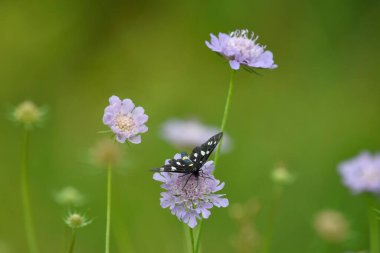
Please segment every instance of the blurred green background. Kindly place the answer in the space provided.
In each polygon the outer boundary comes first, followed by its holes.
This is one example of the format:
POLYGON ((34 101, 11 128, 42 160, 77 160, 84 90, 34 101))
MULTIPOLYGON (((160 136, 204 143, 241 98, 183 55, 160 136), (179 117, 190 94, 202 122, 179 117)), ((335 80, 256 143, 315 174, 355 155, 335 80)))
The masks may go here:
MULTIPOLYGON (((13 252, 26 252, 20 197, 19 169, 23 130, 7 120, 7 109, 27 99, 49 107, 49 114, 43 128, 36 129, 32 134, 30 163, 33 211, 41 252, 63 252, 64 223, 62 218, 66 211, 54 202, 53 193, 67 185, 75 186, 87 196, 87 203, 82 209, 94 218, 94 223, 80 231, 77 252, 102 252, 104 243, 106 174, 104 170, 92 166, 88 161, 88 150, 103 136, 96 132, 107 128, 102 124, 103 111, 110 95, 132 98, 137 105, 142 105, 149 116, 149 132, 144 134, 142 145, 124 145, 127 163, 115 172, 113 224, 126 243, 120 243, 113 235, 111 244, 112 252, 182 252, 185 247, 183 225, 159 205, 160 187, 153 179, 149 169, 158 165, 177 151, 160 137, 159 128, 166 119, 196 116, 207 124, 220 125, 228 86, 229 66, 205 46, 204 41, 209 39, 209 33, 228 32, 238 28, 248 28, 260 36, 259 42, 273 52, 278 69, 262 71, 257 75, 242 71, 238 73, 227 130, 234 142, 234 150, 222 156, 215 176, 226 182, 225 192, 231 203, 243 203, 252 198, 257 199, 262 209, 254 224, 260 233, 264 232, 273 185, 269 176, 276 163, 282 161, 296 177, 295 183, 286 188, 275 225, 272 252, 308 252, 317 239, 312 227, 313 216, 321 209, 330 208, 341 210, 350 222, 353 233, 346 243, 334 247, 336 251, 367 249, 366 198, 353 195, 342 185, 336 170, 337 164, 363 150, 378 151, 380 138, 380 79, 379 74, 380 2, 376 0, 248 1, 199 1, 100 1, 96 0, 34 1, 2 0, 0 4, 0 97, 2 113, 0 128, 1 137, 0 152, 0 241, 7 244, 13 252)), ((203 252, 234 252, 230 240, 239 230, 228 214, 228 209, 213 209, 211 218, 204 223, 203 252)))

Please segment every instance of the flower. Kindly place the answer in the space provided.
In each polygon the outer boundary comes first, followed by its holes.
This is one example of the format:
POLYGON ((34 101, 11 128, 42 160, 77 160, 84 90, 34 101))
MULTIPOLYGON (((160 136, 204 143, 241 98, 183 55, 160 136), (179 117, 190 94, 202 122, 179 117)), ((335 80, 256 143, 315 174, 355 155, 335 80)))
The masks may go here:
POLYGON ((91 150, 91 154, 92 162, 96 165, 102 167, 110 165, 110 164, 114 166, 119 164, 122 162, 123 158, 123 153, 121 149, 120 145, 116 145, 113 140, 106 138, 107 139, 103 139, 99 140, 91 150))
POLYGON ((238 70, 242 64, 247 67, 260 68, 266 68, 273 69, 278 67, 274 64, 272 51, 265 50, 265 46, 262 46, 256 43, 258 36, 254 37, 253 31, 249 38, 249 30, 237 30, 229 34, 219 33, 218 37, 210 33, 211 38, 211 42, 206 41, 206 45, 213 51, 214 51, 226 58, 229 61, 231 69, 238 70))
POLYGON ((343 215, 339 212, 334 210, 324 210, 317 214, 314 221, 314 227, 318 235, 323 239, 327 241, 336 243, 344 241, 347 237, 349 232, 349 225, 347 221, 343 215))
MULTIPOLYGON (((194 119, 183 120, 177 119, 172 119, 167 121, 162 125, 161 132, 162 137, 169 142, 175 146, 180 148, 186 149, 186 148, 190 149, 200 145, 209 139, 209 137, 215 135, 221 131, 216 127, 211 126, 207 126, 203 124, 199 121, 194 119)), ((221 151, 228 152, 231 147, 231 140, 228 135, 224 134, 221 151)))
MULTIPOLYGON (((156 173, 153 175, 153 179, 164 183, 160 186, 167 191, 166 192, 162 192, 160 202, 162 208, 169 208, 172 214, 177 216, 179 220, 193 228, 197 225, 197 219, 207 219, 211 214, 210 210, 213 206, 220 207, 227 207, 229 203, 227 199, 222 197, 226 194, 214 194, 224 188, 224 183, 220 183, 213 175, 214 166, 213 161, 208 161, 201 168, 202 174, 197 178, 191 175, 182 175, 179 173, 166 173, 168 172, 156 173)), ((178 160, 181 156, 177 154, 173 157, 178 160)), ((169 164, 167 160, 165 164, 169 164)))
POLYGON ((58 204, 71 206, 79 206, 83 204, 84 200, 84 196, 75 188, 71 186, 67 186, 61 190, 55 195, 55 199, 58 204))
POLYGON ((46 113, 44 109, 40 108, 37 107, 33 102, 29 101, 25 101, 20 104, 14 109, 12 114, 12 118, 15 122, 23 124, 25 127, 29 128, 39 124, 43 119, 43 117, 46 113))
POLYGON ((272 170, 271 177, 274 183, 276 183, 280 185, 284 185, 291 184, 294 180, 294 176, 289 172, 287 168, 282 165, 278 165, 273 171, 272 170))
POLYGON ((378 194, 380 193, 380 154, 372 155, 367 152, 363 152, 356 157, 355 157, 347 161, 342 162, 338 167, 339 172, 342 176, 343 182, 354 194, 365 192, 369 192, 373 193, 378 194))
POLYGON ((137 144, 141 143, 141 136, 138 134, 144 133, 148 131, 148 127, 144 124, 148 121, 148 116, 144 113, 144 109, 141 107, 135 107, 134 103, 129 99, 120 100, 120 98, 116 96, 110 96, 109 101, 110 105, 105 108, 103 119, 103 123, 111 128, 111 130, 115 133, 117 141, 121 143, 125 143, 126 139, 132 143, 137 144))
POLYGON ((90 224, 92 221, 90 220, 85 216, 78 213, 69 213, 67 217, 65 218, 65 222, 70 228, 75 229, 81 228, 86 226, 90 224))

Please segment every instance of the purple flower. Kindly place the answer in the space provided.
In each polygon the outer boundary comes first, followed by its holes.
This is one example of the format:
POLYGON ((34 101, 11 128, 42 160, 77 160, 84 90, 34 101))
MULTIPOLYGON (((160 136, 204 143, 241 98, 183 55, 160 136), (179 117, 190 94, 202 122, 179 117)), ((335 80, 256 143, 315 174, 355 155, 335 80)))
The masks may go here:
MULTIPOLYGON (((214 166, 213 161, 208 161, 203 165, 201 174, 197 179, 195 176, 185 175, 178 173, 166 173, 168 172, 156 173, 153 175, 153 179, 164 183, 160 186, 167 191, 166 192, 162 192, 160 201, 162 208, 169 208, 172 214, 177 216, 179 220, 189 225, 189 227, 194 228, 197 224, 197 219, 207 219, 211 214, 210 210, 213 206, 220 207, 227 207, 229 203, 227 199, 222 197, 226 194, 216 194, 214 193, 224 188, 224 183, 220 183, 213 175, 214 166)), ((174 158, 178 160, 181 156, 177 153, 174 158)))
MULTIPOLYGON (((206 141, 209 137, 214 135, 220 132, 220 128, 210 126, 206 126, 197 120, 192 119, 188 120, 172 119, 164 123, 161 130, 161 134, 163 138, 175 146, 182 149, 190 149, 200 145, 206 141)), ((231 148, 231 140, 228 135, 224 134, 221 151, 228 152, 231 148)))
POLYGON ((120 100, 120 98, 116 96, 111 96, 109 100, 110 105, 105 108, 103 119, 103 123, 111 128, 111 130, 115 133, 117 142, 123 143, 127 140, 132 143, 137 144, 141 143, 141 137, 139 134, 147 132, 149 128, 144 124, 148 121, 148 116, 144 113, 144 109, 141 107, 135 107, 134 103, 129 99, 120 100))
POLYGON ((254 37, 253 31, 249 38, 249 30, 237 30, 229 34, 219 33, 218 37, 210 33, 211 38, 211 42, 206 41, 206 45, 212 50, 216 52, 224 57, 229 60, 230 65, 232 69, 237 70, 240 68, 240 65, 244 65, 248 67, 259 68, 266 68, 273 69, 278 67, 274 64, 272 52, 265 50, 265 46, 262 46, 256 43, 258 36, 254 37))
POLYGON ((364 192, 371 192, 376 194, 380 194, 380 154, 372 155, 367 152, 363 152, 356 157, 355 157, 350 160, 342 162, 339 166, 338 169, 342 177, 344 183, 352 192, 356 194, 364 192))

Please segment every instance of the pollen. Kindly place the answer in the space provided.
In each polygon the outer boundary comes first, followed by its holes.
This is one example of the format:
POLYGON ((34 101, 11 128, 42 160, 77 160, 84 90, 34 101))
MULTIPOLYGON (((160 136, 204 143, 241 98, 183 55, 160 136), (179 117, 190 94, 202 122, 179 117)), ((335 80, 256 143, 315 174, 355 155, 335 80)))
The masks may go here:
POLYGON ((131 132, 135 127, 135 123, 132 117, 128 115, 118 115, 115 120, 116 126, 120 131, 125 132, 131 132))

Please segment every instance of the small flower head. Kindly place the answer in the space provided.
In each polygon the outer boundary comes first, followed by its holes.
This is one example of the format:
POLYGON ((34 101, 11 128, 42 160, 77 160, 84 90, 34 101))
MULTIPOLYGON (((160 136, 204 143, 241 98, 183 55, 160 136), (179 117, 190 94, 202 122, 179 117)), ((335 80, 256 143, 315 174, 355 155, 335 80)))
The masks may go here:
MULTIPOLYGON (((178 148, 183 149, 191 149, 204 143, 209 137, 214 135, 220 132, 220 131, 217 127, 209 126, 203 124, 199 121, 194 119, 186 120, 175 119, 171 119, 166 122, 162 125, 161 134, 164 139, 178 148)), ((221 150, 223 152, 228 152, 231 148, 231 141, 230 137, 226 134, 224 134, 221 150)))
POLYGON ((90 224, 92 221, 90 220, 85 216, 81 214, 77 213, 73 212, 75 213, 69 213, 67 217, 65 218, 65 222, 70 228, 75 229, 81 228, 86 226, 90 224))
POLYGON ((240 67, 240 65, 250 68, 264 68, 273 69, 278 67, 274 64, 272 51, 265 50, 265 46, 262 46, 256 43, 258 36, 254 37, 254 32, 250 35, 248 30, 237 30, 229 34, 219 33, 218 37, 210 33, 211 38, 210 42, 206 41, 206 44, 211 50, 216 52, 228 60, 231 68, 237 71, 240 67))
POLYGON ((295 180, 294 179, 293 175, 289 172, 285 166, 281 165, 279 166, 277 166, 272 172, 271 177, 274 183, 278 184, 279 185, 286 185, 291 183, 295 180))
POLYGON ((376 194, 380 194, 380 154, 372 155, 367 152, 363 152, 356 157, 355 157, 347 161, 342 162, 338 167, 339 173, 341 174, 343 182, 354 194, 356 194, 364 192, 368 192, 376 194))
POLYGON ((236 203, 232 205, 229 209, 229 214, 231 218, 240 223, 243 224, 247 223, 250 224, 253 219, 257 216, 260 211, 260 206, 259 204, 256 200, 252 199, 244 203, 236 203))
POLYGON ((79 206, 83 204, 84 200, 84 196, 75 188, 71 186, 67 186, 59 191, 55 196, 55 199, 58 204, 68 206, 79 206))
MULTIPOLYGON (((227 207, 229 203, 227 199, 222 197, 226 194, 215 194, 224 187, 224 183, 222 183, 213 176, 214 165, 212 161, 207 161, 201 169, 203 174, 198 177, 187 175, 181 175, 178 173, 156 173, 153 175, 153 179, 164 183, 160 186, 167 191, 166 192, 162 192, 160 201, 162 208, 169 208, 172 214, 177 216, 179 220, 193 228, 197 225, 197 219, 207 219, 211 214, 210 210, 213 206, 220 207, 227 207)), ((177 154, 174 158, 179 159, 181 155, 177 154)))
POLYGON ((45 110, 41 108, 38 108, 33 102, 29 101, 25 101, 20 104, 14 109, 12 114, 12 118, 14 121, 23 125, 27 128, 30 128, 37 125, 42 121, 45 114, 45 110))
POLYGON ((332 210, 324 210, 317 214, 314 221, 314 227, 318 235, 323 239, 329 242, 336 243, 342 242, 348 237, 349 231, 349 224, 345 218, 340 212, 332 210))
POLYGON ((116 136, 116 140, 121 143, 125 143, 126 139, 127 140, 132 143, 137 144, 141 143, 141 133, 145 133, 149 130, 145 124, 148 120, 148 116, 144 113, 144 109, 141 107, 135 107, 134 103, 130 99, 126 99, 122 100, 116 96, 111 96, 109 100, 110 105, 105 108, 103 119, 103 123, 108 126, 109 126, 116 136))
POLYGON ((120 164, 123 158, 123 153, 119 144, 118 146, 114 141, 107 138, 98 141, 95 146, 91 151, 91 156, 93 163, 101 167, 104 167, 110 165, 114 166, 120 164))

